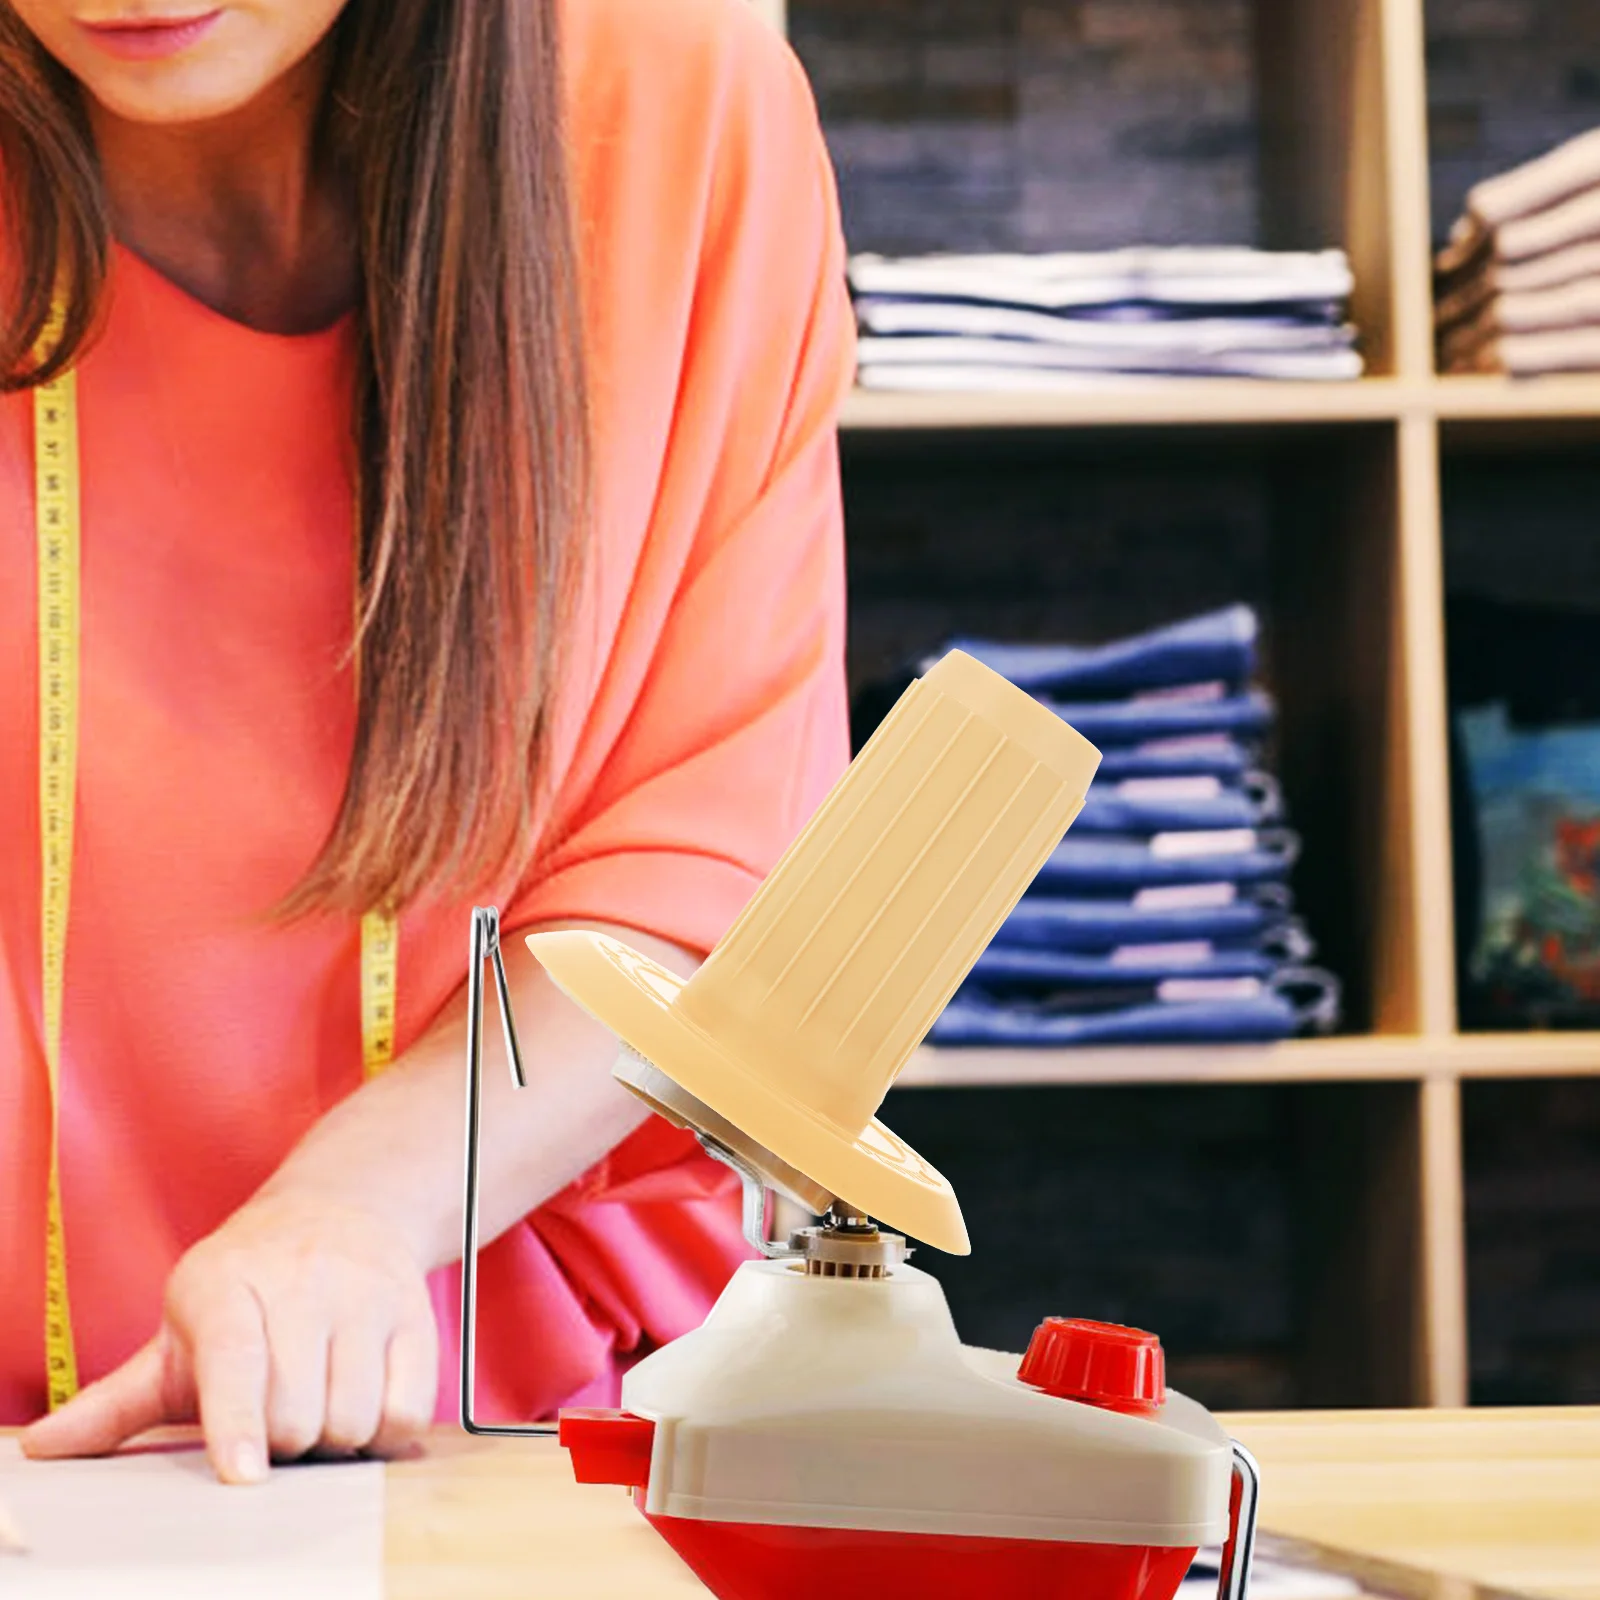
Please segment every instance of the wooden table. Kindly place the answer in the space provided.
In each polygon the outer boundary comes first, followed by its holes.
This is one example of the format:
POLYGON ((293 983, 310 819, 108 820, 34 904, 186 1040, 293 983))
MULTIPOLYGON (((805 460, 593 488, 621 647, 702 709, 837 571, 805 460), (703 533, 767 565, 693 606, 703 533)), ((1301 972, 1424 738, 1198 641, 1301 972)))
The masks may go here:
MULTIPOLYGON (((1561 1600, 1600 1600, 1600 1413, 1600 1409, 1263 1414, 1227 1418, 1227 1424, 1256 1454, 1263 1467, 1262 1525, 1266 1528, 1561 1600)), ((387 1523, 388 1593, 392 1600, 683 1600, 706 1593, 634 1511, 624 1490, 575 1486, 564 1453, 548 1440, 472 1440, 452 1430, 438 1431, 425 1458, 389 1469, 387 1523)))
POLYGON ((1535 1594, 1570 1600, 1600 1600, 1600 1407, 1553 1410, 1503 1409, 1241 1415, 1224 1419, 1232 1432, 1257 1455, 1263 1470, 1262 1525, 1273 1530, 1535 1594))

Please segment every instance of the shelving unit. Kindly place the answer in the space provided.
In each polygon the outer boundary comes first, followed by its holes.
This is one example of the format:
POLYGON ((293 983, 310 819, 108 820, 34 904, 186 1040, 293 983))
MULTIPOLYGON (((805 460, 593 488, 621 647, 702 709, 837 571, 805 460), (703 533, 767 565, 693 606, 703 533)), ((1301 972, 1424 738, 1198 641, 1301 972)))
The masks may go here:
POLYGON ((896 1087, 968 1087, 998 1084, 1037 1085, 1357 1082, 1386 1081, 1413 1083, 1475 1079, 1539 1079, 1600 1076, 1600 1036, 1577 1034, 1459 1034, 1445 1038, 1376 1034, 1293 1040, 1270 1046, 1235 1045, 1054 1050, 921 1049, 902 1073, 896 1087))
MULTIPOLYGON (((898 483, 912 500, 960 502, 962 481, 950 458, 996 451, 996 481, 1016 474, 1113 474, 1144 453, 1186 486, 1213 451, 1274 509, 1265 565, 1279 623, 1268 643, 1286 730, 1281 759, 1292 810, 1328 880, 1302 887, 1316 935, 1352 990, 1353 1034, 1277 1046, 1070 1051, 922 1051, 900 1081, 901 1094, 982 1087, 1279 1086, 1337 1109, 1349 1214, 1362 1224, 1329 1232, 1312 1306, 1347 1300, 1362 1331, 1354 1347, 1378 1353, 1363 1376, 1309 1357, 1317 1371, 1344 1374, 1308 1391, 1345 1403, 1465 1404, 1469 1397, 1468 1268, 1463 1211, 1462 1091, 1469 1081, 1600 1076, 1600 1034, 1468 1035, 1457 1030, 1447 747, 1441 453, 1486 441, 1584 438, 1600 430, 1600 377, 1521 382, 1436 376, 1432 357, 1426 0, 1255 0, 1252 32, 1260 243, 1281 247, 1344 246, 1357 273, 1355 306, 1370 376, 1342 385, 1148 380, 1067 395, 855 394, 845 407, 842 444, 853 553, 852 591, 866 596, 852 645, 859 675, 878 669, 901 633, 927 646, 939 603, 891 601, 894 560, 925 561, 923 524, 896 556, 898 483), (1318 510, 1284 518, 1283 480, 1306 473, 1321 487, 1318 510)), ((789 0, 792 28, 808 0, 789 0)))

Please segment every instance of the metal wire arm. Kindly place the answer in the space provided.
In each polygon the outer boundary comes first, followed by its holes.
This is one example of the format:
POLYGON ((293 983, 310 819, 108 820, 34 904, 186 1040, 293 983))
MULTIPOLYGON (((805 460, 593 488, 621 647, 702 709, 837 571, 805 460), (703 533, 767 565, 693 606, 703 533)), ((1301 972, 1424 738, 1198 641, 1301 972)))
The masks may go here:
POLYGON ((1254 1550, 1260 1477, 1259 1468, 1253 1456, 1242 1444, 1232 1440, 1232 1482, 1230 1496, 1230 1526, 1228 1539, 1224 1547, 1219 1575, 1218 1600, 1247 1600, 1254 1550))
POLYGON ((484 963, 492 961, 506 1053, 515 1087, 524 1088, 527 1081, 515 1031, 509 988, 500 947, 498 908, 479 908, 472 910, 468 980, 466 1147, 462 1284, 460 1419, 465 1431, 479 1435, 550 1435, 557 1431, 557 1423, 491 1424, 478 1422, 474 1416, 475 1359, 476 1267, 478 1248, 478 1180, 482 1062, 484 963))

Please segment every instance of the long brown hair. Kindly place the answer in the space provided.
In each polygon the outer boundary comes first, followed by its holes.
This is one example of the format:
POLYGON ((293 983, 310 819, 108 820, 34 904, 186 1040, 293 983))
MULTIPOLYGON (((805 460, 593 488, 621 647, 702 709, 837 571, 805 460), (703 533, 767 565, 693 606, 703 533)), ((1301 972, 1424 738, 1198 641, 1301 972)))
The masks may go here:
MULTIPOLYGON (((360 690, 354 746, 342 804, 320 852, 283 910, 399 908, 427 892, 459 892, 485 884, 525 859, 544 762, 560 641, 577 589, 588 499, 588 453, 579 290, 563 141, 555 0, 351 0, 337 22, 325 131, 355 193, 364 284, 353 427, 360 491, 356 651, 360 690)), ((78 87, 0 2, 0 150, 15 258, 0 335, 0 389, 30 387, 72 363, 93 333, 106 281, 111 237, 106 203, 78 87), (66 313, 63 336, 42 363, 33 358, 58 291, 66 313)))

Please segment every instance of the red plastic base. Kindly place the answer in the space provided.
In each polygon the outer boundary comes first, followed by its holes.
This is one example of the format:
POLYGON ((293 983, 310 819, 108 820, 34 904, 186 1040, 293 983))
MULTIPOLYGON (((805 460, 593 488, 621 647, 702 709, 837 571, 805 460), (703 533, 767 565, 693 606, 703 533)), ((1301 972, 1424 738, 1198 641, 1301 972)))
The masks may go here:
MULTIPOLYGON (((650 1523, 720 1600, 1012 1600, 1171 1600, 1194 1556, 1195 1549, 990 1538, 703 1521, 644 1513, 650 1523)), ((615 1409, 565 1410, 560 1418, 560 1442, 571 1451, 577 1481, 629 1486, 641 1511, 650 1473, 654 1423, 615 1409)))
POLYGON ((720 1600, 948 1600, 1171 1600, 1194 1556, 1195 1549, 1113 1545, 710 1522, 646 1514, 649 1521, 720 1600))

